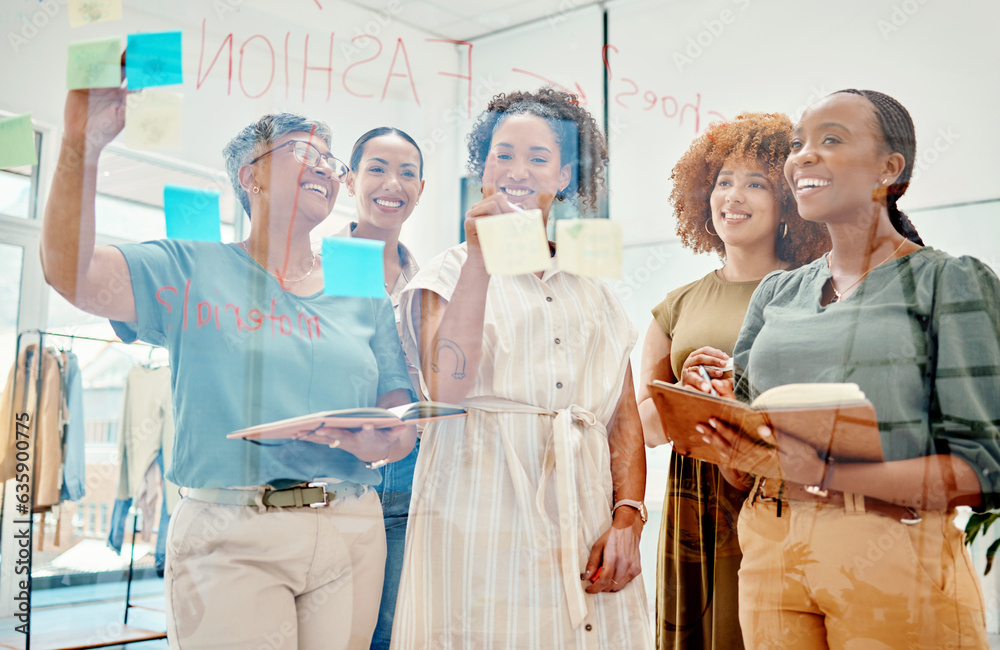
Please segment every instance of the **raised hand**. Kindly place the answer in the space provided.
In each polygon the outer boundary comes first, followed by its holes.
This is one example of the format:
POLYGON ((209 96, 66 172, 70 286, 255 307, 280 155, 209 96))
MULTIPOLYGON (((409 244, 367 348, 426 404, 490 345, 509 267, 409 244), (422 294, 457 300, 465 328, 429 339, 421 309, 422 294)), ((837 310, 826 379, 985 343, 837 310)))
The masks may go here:
MULTIPOLYGON (((90 156, 96 155, 121 132, 125 124, 125 103, 128 92, 124 87, 117 88, 101 88, 70 90, 67 95, 64 111, 64 139, 79 148, 85 145, 90 156)), ((124 80, 125 53, 121 58, 122 67, 122 79, 124 80)))

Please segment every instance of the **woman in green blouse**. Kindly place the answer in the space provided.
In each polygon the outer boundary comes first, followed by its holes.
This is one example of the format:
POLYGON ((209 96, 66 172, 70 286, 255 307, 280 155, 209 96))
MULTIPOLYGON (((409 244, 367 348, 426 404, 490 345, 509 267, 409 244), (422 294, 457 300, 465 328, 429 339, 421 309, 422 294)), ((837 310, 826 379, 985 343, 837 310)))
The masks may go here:
MULTIPOLYGON (((771 387, 796 382, 852 382, 858 384, 876 408, 885 463, 859 463, 828 457, 809 446, 781 436, 781 477, 759 478, 739 517, 739 537, 744 556, 740 574, 740 620, 747 647, 895 647, 916 648, 987 647, 981 589, 953 518, 957 504, 988 510, 1000 504, 1000 282, 994 272, 972 257, 955 258, 923 245, 896 202, 907 188, 915 157, 915 133, 908 112, 895 100, 878 92, 847 90, 829 96, 807 109, 795 131, 785 171, 803 219, 827 225, 833 243, 830 254, 795 271, 768 275, 754 294, 734 353, 739 397, 748 399, 771 387)), ((738 434, 724 423, 712 421, 699 428, 723 455, 730 452, 738 434)), ((732 380, 711 380, 718 392, 732 396, 732 380)), ((708 383, 687 372, 684 381, 705 391, 708 383)))
MULTIPOLYGON (((651 447, 667 442, 647 387, 652 380, 675 382, 685 368, 701 365, 718 377, 730 356, 753 291, 764 276, 775 269, 794 268, 815 258, 830 247, 825 227, 803 221, 796 213, 794 200, 783 176, 782 165, 790 150, 792 123, 785 115, 749 113, 715 127, 694 141, 672 170, 672 199, 678 234, 686 246, 696 252, 715 252, 725 261, 722 267, 697 281, 673 290, 656 308, 644 341, 639 398, 646 444, 651 447)), ((657 557, 656 635, 658 648, 700 648, 739 649, 742 643, 737 614, 737 573, 741 557, 736 535, 736 517, 752 481, 742 484, 732 476, 737 487, 722 480, 717 467, 673 454, 666 489, 657 557)))

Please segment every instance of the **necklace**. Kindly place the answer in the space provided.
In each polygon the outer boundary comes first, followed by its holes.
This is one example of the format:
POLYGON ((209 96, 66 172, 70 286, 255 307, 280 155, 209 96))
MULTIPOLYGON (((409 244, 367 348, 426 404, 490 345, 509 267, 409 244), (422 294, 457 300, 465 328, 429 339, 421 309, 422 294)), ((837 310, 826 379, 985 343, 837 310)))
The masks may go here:
POLYGON ((852 283, 842 291, 838 291, 835 286, 832 274, 832 251, 828 254, 827 259, 828 267, 831 271, 830 285, 834 295, 829 304, 836 303, 842 299, 842 295, 850 290, 861 282, 871 271, 894 258, 899 251, 908 240, 904 237, 900 243, 892 253, 879 263, 870 267, 863 273, 852 283))
MULTIPOLYGON (((312 251, 312 260, 308 271, 303 275, 297 278, 281 278, 282 284, 293 284, 303 281, 309 277, 315 269, 318 256, 314 251, 312 251)), ((249 256, 263 268, 266 270, 266 266, 259 261, 250 251, 246 241, 240 241, 239 245, 249 256)))

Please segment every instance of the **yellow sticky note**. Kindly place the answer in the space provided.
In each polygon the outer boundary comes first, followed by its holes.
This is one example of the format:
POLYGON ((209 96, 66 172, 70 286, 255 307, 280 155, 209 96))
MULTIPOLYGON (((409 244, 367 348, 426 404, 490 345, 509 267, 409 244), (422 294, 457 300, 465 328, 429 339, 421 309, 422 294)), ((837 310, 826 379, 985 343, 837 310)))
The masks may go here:
POLYGON ((90 23, 114 20, 120 20, 122 16, 122 0, 68 0, 68 10, 70 26, 74 28, 90 23))
POLYGON ((557 262, 560 269, 580 276, 606 278, 621 278, 623 265, 623 240, 621 224, 607 219, 592 219, 559 220, 556 224, 557 262))
POLYGON ((540 210, 535 209, 519 213, 512 213, 479 218, 475 223, 482 249, 487 273, 499 275, 515 275, 542 271, 549 267, 550 261, 549 248, 540 210))
POLYGON ((133 149, 162 149, 179 147, 181 140, 181 109, 183 96, 179 93, 159 92, 143 92, 129 95, 126 100, 126 112, 125 145, 133 149))

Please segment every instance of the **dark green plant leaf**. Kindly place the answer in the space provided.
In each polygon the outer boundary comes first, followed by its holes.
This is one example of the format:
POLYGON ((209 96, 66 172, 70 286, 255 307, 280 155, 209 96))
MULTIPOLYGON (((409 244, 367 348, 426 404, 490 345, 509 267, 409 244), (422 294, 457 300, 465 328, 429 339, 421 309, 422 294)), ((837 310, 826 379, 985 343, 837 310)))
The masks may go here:
POLYGON ((997 553, 998 548, 1000 548, 1000 539, 997 539, 991 544, 987 550, 986 555, 986 559, 987 561, 984 573, 984 576, 988 574, 992 566, 995 554, 997 553))

